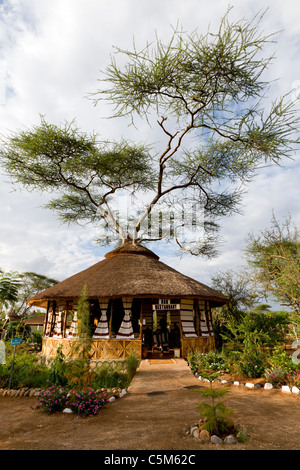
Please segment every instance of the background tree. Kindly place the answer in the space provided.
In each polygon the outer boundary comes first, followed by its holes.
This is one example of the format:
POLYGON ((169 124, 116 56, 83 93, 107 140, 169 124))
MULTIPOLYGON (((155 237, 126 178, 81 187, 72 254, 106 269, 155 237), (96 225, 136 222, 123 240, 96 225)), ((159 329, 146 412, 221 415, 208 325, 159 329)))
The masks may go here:
POLYGON ((228 298, 228 303, 218 308, 214 309, 213 314, 213 320, 216 343, 217 348, 222 348, 224 336, 234 337, 233 330, 237 331, 242 320, 245 314, 245 310, 249 310, 253 308, 258 301, 257 296, 252 290, 246 270, 240 273, 231 270, 224 272, 219 272, 212 276, 211 281, 212 287, 221 292, 228 298))
POLYGON ((18 298, 18 294, 21 282, 18 272, 9 272, 5 273, 1 272, 4 273, 0 277, 0 314, 4 315, 5 312, 9 307, 12 308, 16 302, 18 298))
POLYGON ((14 306, 16 312, 21 315, 28 313, 31 307, 26 303, 29 299, 38 293, 50 287, 58 282, 57 280, 48 277, 44 275, 33 272, 25 272, 19 274, 20 279, 21 283, 19 288, 17 300, 14 306))
MULTIPOLYGON (((195 254, 214 255, 219 228, 219 219, 238 211, 244 183, 250 181, 259 167, 267 162, 278 163, 291 155, 299 139, 296 133, 300 120, 289 97, 281 97, 268 108, 265 98, 270 83, 263 81, 263 74, 273 57, 262 57, 262 51, 274 37, 260 32, 260 15, 249 21, 229 22, 229 11, 222 20, 218 31, 201 35, 196 31, 190 34, 175 28, 169 42, 164 44, 159 39, 141 49, 124 50, 118 49, 103 74, 102 89, 91 96, 96 105, 100 100, 106 100, 114 106, 115 111, 112 117, 127 118, 138 127, 138 118, 148 122, 151 128, 157 127, 163 139, 154 145, 137 144, 124 140, 117 142, 101 142, 95 134, 87 135, 78 130, 73 123, 58 127, 47 123, 43 118, 41 124, 30 130, 17 132, 4 140, 0 155, 4 167, 14 182, 27 188, 53 192, 54 196, 46 207, 56 211, 64 222, 105 222, 104 238, 109 241, 109 230, 114 229, 123 241, 129 233, 134 241, 154 239, 148 232, 147 218, 162 202, 172 209, 169 219, 173 220, 169 234, 183 249, 195 254), (180 232, 184 223, 182 215, 183 208, 199 205, 203 209, 202 232, 198 238, 199 230, 188 237, 180 232), (135 204, 131 216, 134 222, 129 229, 112 209, 112 199, 125 194, 135 195, 139 204, 135 204), (116 64, 118 54, 122 56, 121 65, 116 64)), ((167 235, 159 233, 157 239, 167 235)))
POLYGON ((279 223, 273 214, 270 228, 263 230, 259 236, 251 235, 249 237, 246 252, 249 264, 252 268, 252 281, 256 289, 260 291, 263 295, 269 296, 279 302, 283 306, 291 308, 299 318, 300 302, 300 243, 299 232, 296 227, 292 227, 291 218, 287 218, 283 223, 279 223))

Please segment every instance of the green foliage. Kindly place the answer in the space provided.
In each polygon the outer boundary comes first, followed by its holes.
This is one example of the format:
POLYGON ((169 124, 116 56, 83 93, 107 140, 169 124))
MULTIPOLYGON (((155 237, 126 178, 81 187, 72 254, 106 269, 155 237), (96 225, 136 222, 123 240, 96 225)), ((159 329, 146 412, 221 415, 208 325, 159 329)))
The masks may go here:
POLYGON ((238 366, 239 370, 241 374, 246 376, 250 378, 258 378, 262 377, 266 369, 268 363, 267 362, 266 354, 264 354, 261 350, 257 348, 253 348, 253 349, 242 354, 238 366))
POLYGON ((263 51, 274 35, 265 35, 261 30, 261 15, 256 15, 252 20, 230 21, 228 11, 217 30, 203 35, 195 31, 190 34, 175 28, 166 44, 157 37, 138 50, 134 44, 132 50, 117 49, 103 75, 104 87, 93 95, 94 101, 107 100, 114 106, 114 117, 127 117, 133 124, 137 116, 157 126, 163 139, 157 142, 155 129, 155 147, 122 140, 118 142, 100 142, 96 134, 88 135, 75 128, 74 123, 58 126, 47 123, 43 118, 40 126, 17 132, 3 140, 0 152, 1 163, 13 182, 30 190, 53 192, 54 196, 46 206, 58 213, 63 222, 103 222, 100 242, 109 240, 109 230, 114 230, 124 241, 130 232, 134 241, 155 238, 144 231, 143 222, 157 204, 164 203, 181 217, 183 204, 200 204, 205 210, 205 224, 202 236, 190 241, 178 234, 178 227, 172 228, 170 236, 179 246, 195 255, 215 256, 218 237, 219 219, 239 211, 243 185, 251 180, 259 167, 267 162, 278 163, 291 155, 298 144, 299 117, 294 103, 286 97, 280 97, 268 106, 261 106, 270 85, 261 78, 273 57, 263 57, 263 51), (131 195, 137 192, 142 196, 132 211, 132 227, 125 221, 126 213, 116 218, 110 209, 110 199, 124 194, 131 195), (121 66, 116 60, 121 55, 121 66))
POLYGON ((125 359, 127 372, 129 382, 131 381, 136 372, 136 370, 139 364, 140 360, 137 356, 136 354, 131 354, 125 359))
POLYGON ((88 290, 87 285, 84 285, 79 299, 77 304, 78 330, 78 336, 77 340, 74 344, 72 350, 72 355, 79 358, 89 362, 91 354, 92 338, 92 332, 90 322, 91 317, 90 314, 90 308, 88 298, 88 290))
POLYGON ((189 366, 194 372, 198 372, 201 369, 206 369, 216 371, 226 370, 227 364, 222 354, 215 351, 211 351, 207 353, 196 352, 188 354, 187 359, 189 366))
POLYGON ((67 373, 68 369, 68 365, 62 352, 62 346, 57 348, 55 358, 52 359, 49 370, 48 379, 47 381, 54 386, 65 386, 68 384, 67 373))
POLYGON ((43 336, 41 332, 37 330, 31 332, 28 337, 27 340, 28 343, 34 346, 34 347, 37 351, 41 351, 42 349, 42 340, 43 336))
POLYGON ((218 374, 203 374, 203 377, 209 379, 210 385, 205 391, 195 390, 195 391, 203 396, 203 398, 210 398, 212 403, 211 405, 206 403, 200 403, 197 407, 200 411, 201 415, 207 420, 201 425, 201 429, 207 430, 210 434, 214 434, 218 436, 222 436, 226 433, 231 433, 234 429, 234 422, 229 418, 235 410, 225 406, 225 400, 216 402, 214 401, 221 398, 231 390, 225 388, 217 390, 213 389, 212 384, 213 380, 218 377, 218 374))
POLYGON ((233 343, 235 349, 247 351, 264 346, 273 347, 277 344, 283 341, 289 323, 288 312, 283 312, 258 313, 250 312, 244 312, 239 320, 229 318, 226 325, 226 330, 222 334, 225 340, 233 343))
POLYGON ((250 235, 246 251, 249 264, 253 269, 252 280, 257 289, 260 289, 264 294, 268 294, 283 305, 291 308, 298 316, 300 308, 300 288, 299 284, 300 272, 300 243, 299 232, 297 228, 291 226, 291 219, 287 218, 284 223, 280 224, 273 215, 270 228, 267 229, 258 236, 250 235))
POLYGON ((17 301, 19 288, 21 283, 18 273, 14 272, 8 272, 0 276, 0 314, 3 309, 8 309, 9 305, 13 305, 17 301))
MULTIPOLYGON (((15 356, 14 367, 11 386, 13 388, 20 388, 24 387, 37 388, 44 387, 47 383, 48 373, 48 369, 44 366, 38 363, 38 359, 36 355, 25 352, 21 353, 17 351, 15 356)), ((9 347, 6 347, 7 351, 6 364, 0 364, 0 387, 5 388, 9 386, 9 380, 11 372, 12 359, 12 355, 9 347)))
POLYGON ((94 371, 94 377, 92 385, 95 389, 102 388, 123 388, 127 387, 128 383, 129 383, 127 374, 120 365, 113 366, 108 363, 104 363, 94 371))

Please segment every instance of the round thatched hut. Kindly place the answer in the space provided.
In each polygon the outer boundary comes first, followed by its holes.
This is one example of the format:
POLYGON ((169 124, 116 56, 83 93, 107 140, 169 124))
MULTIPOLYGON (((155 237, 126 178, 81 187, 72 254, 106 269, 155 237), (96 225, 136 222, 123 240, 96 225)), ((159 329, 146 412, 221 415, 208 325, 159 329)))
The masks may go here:
POLYGON ((36 295, 28 301, 30 305, 47 309, 44 330, 42 354, 47 357, 55 357, 57 348, 62 344, 62 351, 67 357, 71 355, 71 347, 78 334, 78 320, 76 306, 85 284, 87 287, 90 310, 90 319, 93 330, 92 359, 122 359, 135 352, 140 358, 148 354, 172 354, 176 348, 180 348, 182 357, 186 357, 190 351, 197 351, 207 352, 214 348, 214 341, 211 308, 225 304, 227 300, 223 295, 211 288, 181 273, 161 262, 156 254, 139 244, 135 244, 130 240, 126 240, 121 246, 106 254, 105 259, 36 295))

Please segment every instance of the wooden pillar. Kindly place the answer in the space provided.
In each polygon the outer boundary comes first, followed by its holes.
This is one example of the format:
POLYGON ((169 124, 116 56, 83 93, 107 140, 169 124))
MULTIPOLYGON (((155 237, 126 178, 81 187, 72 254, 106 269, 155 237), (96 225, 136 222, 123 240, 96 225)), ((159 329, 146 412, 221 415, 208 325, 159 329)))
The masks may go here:
POLYGON ((139 338, 142 339, 143 337, 143 297, 141 300, 140 317, 140 327, 139 338))
POLYGON ((181 316, 181 311, 179 308, 178 312, 179 324, 180 338, 182 342, 183 335, 182 331, 181 316))
POLYGON ((194 307, 196 318, 196 330, 198 338, 200 335, 201 337, 200 317, 199 319, 200 312, 199 309, 199 304, 198 299, 194 299, 194 307))
POLYGON ((46 316, 45 320, 44 327, 43 335, 45 335, 46 330, 47 332, 47 327, 49 316, 50 301, 47 301, 47 309, 46 316))
POLYGON ((111 299, 110 313, 109 328, 109 339, 111 339, 111 330, 112 324, 113 308, 113 299, 111 299))
POLYGON ((209 336, 211 336, 211 325, 209 319, 208 305, 208 301, 206 299, 205 302, 205 315, 209 336))
POLYGON ((66 300, 64 303, 64 313, 62 321, 62 337, 65 338, 66 331, 66 327, 68 311, 68 303, 66 300))

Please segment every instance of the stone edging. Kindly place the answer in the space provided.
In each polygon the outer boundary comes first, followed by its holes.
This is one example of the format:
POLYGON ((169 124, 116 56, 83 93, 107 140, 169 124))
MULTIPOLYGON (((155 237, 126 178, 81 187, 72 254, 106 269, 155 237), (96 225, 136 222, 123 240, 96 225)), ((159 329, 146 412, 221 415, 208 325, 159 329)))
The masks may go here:
MULTIPOLYGON (((281 390, 282 392, 291 393, 298 395, 300 393, 300 389, 299 388, 295 386, 291 387, 287 385, 280 386, 278 385, 272 385, 271 383, 265 382, 264 386, 260 383, 255 384, 251 382, 250 382, 229 381, 225 380, 216 379, 212 382, 217 382, 221 384, 225 384, 239 386, 244 386, 248 388, 262 389, 266 389, 268 390, 272 389, 281 390)), ((195 374, 194 374, 197 379, 202 381, 205 382, 209 382, 209 380, 205 378, 204 378, 196 372, 195 374)))
MULTIPOLYGON (((43 390, 44 389, 38 388, 22 388, 20 389, 0 389, 0 397, 6 397, 4 396, 13 397, 38 397, 42 394, 43 390)), ((118 398, 122 398, 123 396, 127 394, 127 393, 126 389, 101 389, 103 390, 98 390, 99 393, 105 392, 108 394, 112 394, 112 396, 108 399, 109 403, 114 401, 118 398)))

